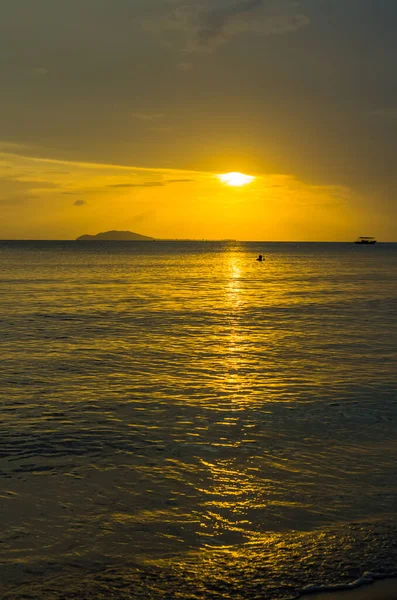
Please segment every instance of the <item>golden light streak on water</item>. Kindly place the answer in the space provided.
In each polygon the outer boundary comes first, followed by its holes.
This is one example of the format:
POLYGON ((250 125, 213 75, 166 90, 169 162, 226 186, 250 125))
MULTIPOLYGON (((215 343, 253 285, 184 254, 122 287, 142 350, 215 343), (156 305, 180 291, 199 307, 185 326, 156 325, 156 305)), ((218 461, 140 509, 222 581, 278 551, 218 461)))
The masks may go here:
MULTIPOLYGON (((48 246, 41 244, 0 248, 2 378, 0 475, 3 486, 0 497, 4 528, 1 540, 4 564, 3 586, 14 586, 65 571, 73 563, 106 594, 133 579, 130 596, 148 588, 156 600, 184 589, 185 598, 212 598, 211 583, 224 598, 255 598, 265 590, 267 598, 285 598, 286 578, 300 585, 319 577, 331 580, 333 569, 343 567, 346 579, 364 565, 389 565, 394 549, 396 415, 395 392, 397 253, 385 249, 364 255, 356 247, 332 245, 190 244, 155 243, 150 245, 48 246), (255 260, 260 252, 267 258, 262 265, 255 260), (104 580, 98 583, 95 573, 105 571, 104 580), (147 576, 147 563, 159 570, 147 576), (185 591, 190 580, 194 589, 185 591)), ((47 600, 40 587, 36 597, 47 600)))

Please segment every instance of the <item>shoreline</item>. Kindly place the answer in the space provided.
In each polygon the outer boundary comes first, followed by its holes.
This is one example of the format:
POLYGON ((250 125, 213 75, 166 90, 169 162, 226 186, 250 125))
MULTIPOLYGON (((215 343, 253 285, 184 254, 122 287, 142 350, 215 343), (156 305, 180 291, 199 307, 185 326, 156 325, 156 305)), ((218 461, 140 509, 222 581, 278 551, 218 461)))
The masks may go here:
POLYGON ((372 576, 366 580, 365 576, 356 582, 346 585, 323 587, 319 586, 318 589, 313 588, 312 590, 308 588, 302 590, 298 598, 304 599, 307 598, 311 600, 397 600, 397 574, 383 577, 372 576))

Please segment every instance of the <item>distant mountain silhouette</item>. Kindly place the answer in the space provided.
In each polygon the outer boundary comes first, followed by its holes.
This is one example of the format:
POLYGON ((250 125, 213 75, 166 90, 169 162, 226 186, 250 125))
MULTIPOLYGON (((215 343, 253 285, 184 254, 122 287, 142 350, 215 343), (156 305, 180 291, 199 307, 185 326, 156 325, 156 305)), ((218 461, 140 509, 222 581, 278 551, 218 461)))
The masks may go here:
POLYGON ((81 236, 76 239, 76 241, 94 241, 98 240, 109 241, 154 241, 154 238, 128 231, 122 231, 112 230, 106 232, 95 234, 97 235, 90 235, 86 234, 81 236))

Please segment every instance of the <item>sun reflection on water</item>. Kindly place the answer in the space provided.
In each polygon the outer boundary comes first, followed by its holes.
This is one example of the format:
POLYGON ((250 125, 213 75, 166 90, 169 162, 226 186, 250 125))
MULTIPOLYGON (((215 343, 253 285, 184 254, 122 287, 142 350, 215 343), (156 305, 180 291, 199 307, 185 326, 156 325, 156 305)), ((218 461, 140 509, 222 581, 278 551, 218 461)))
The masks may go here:
POLYGON ((244 343, 244 334, 242 330, 240 317, 244 304, 242 297, 243 290, 242 283, 243 266, 241 256, 234 253, 228 253, 226 257, 228 272, 229 276, 225 288, 226 302, 228 310, 227 321, 228 329, 226 333, 226 341, 224 349, 225 375, 225 383, 229 393, 233 390, 236 392, 241 390, 242 380, 241 382, 240 371, 243 365, 243 361, 241 349, 244 343))
POLYGON ((97 556, 110 556, 121 565, 137 557, 188 556, 188 552, 201 552, 201 561, 208 560, 208 571, 195 553, 193 566, 201 583, 223 563, 232 581, 240 567, 251 581, 252 553, 257 548, 258 573, 265 563, 282 564, 288 574, 304 555, 310 557, 309 575, 317 573, 310 546, 298 532, 320 530, 333 524, 395 514, 395 493, 387 486, 395 467, 395 405, 389 383, 396 381, 391 358, 395 353, 395 261, 383 264, 387 257, 365 268, 347 253, 324 250, 319 256, 309 249, 224 245, 208 252, 208 246, 190 244, 186 253, 166 244, 163 251, 133 249, 83 249, 50 253, 21 256, 9 254, 11 278, 1 299, 7 319, 2 322, 3 360, 8 392, 3 412, 3 443, 8 457, 4 469, 8 492, 3 493, 6 559, 11 565, 17 553, 25 563, 50 560, 52 564, 78 557, 88 563, 97 556), (266 253, 266 263, 255 262, 259 252, 266 253), (27 494, 33 500, 26 511, 27 494))

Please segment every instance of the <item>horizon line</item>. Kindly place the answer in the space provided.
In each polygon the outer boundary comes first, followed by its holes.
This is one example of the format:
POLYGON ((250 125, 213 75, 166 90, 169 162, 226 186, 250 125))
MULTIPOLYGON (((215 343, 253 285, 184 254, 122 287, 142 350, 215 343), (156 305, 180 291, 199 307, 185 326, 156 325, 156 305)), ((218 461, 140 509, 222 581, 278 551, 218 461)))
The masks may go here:
MULTIPOLYGON (((347 243, 352 244, 355 240, 261 240, 247 239, 247 240, 231 238, 154 238, 146 240, 109 240, 103 239, 83 240, 79 240, 75 238, 0 238, 0 242, 86 242, 91 242, 132 243, 170 242, 200 242, 204 243, 211 242, 248 243, 333 243, 347 243)), ((381 241, 377 241, 377 244, 388 243, 397 243, 397 240, 385 240, 381 241)))

